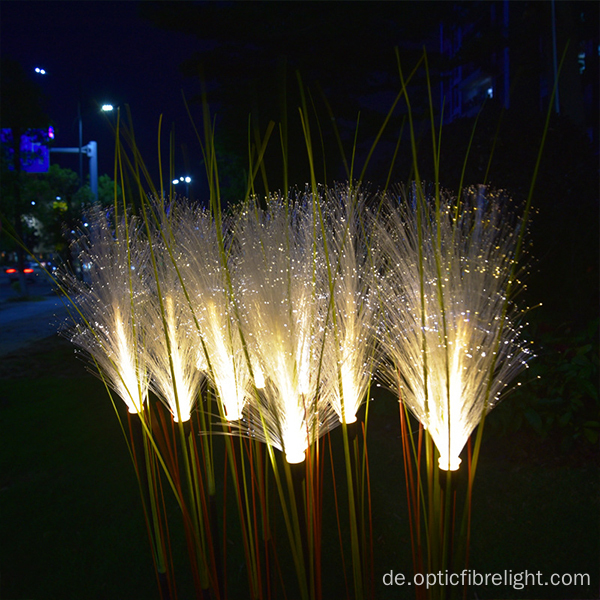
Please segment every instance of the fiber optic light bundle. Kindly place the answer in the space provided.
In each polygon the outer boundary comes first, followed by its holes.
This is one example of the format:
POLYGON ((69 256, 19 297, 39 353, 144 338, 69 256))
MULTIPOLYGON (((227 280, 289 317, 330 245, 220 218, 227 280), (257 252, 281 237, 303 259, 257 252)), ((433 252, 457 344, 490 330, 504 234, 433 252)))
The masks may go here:
POLYGON ((521 336, 520 314, 507 296, 518 290, 520 282, 516 280, 513 260, 518 237, 518 221, 512 218, 508 201, 501 193, 486 193, 481 189, 469 189, 460 201, 445 195, 440 198, 438 207, 433 196, 424 196, 388 203, 385 223, 377 225, 385 263, 385 272, 381 287, 387 330, 381 337, 387 358, 381 369, 384 380, 395 390, 432 437, 439 452, 439 467, 445 470, 456 470, 460 463, 459 455, 469 436, 487 412, 493 408, 512 379, 526 366, 532 354, 521 336))

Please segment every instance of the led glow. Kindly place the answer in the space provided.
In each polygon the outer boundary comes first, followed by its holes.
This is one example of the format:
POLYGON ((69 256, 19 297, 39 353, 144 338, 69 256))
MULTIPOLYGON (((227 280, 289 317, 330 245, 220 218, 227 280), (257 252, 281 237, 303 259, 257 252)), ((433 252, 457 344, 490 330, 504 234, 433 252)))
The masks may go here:
POLYGON ((289 464, 298 464, 304 461, 306 457, 305 450, 299 450, 303 443, 299 443, 297 452, 292 449, 287 449, 285 454, 286 460, 289 464))
MULTIPOLYGON (((221 405, 223 414, 228 421, 236 421, 242 418, 250 377, 239 333, 239 326, 234 316, 227 290, 226 270, 219 250, 218 233, 213 219, 207 211, 180 206, 168 226, 173 230, 175 242, 173 250, 176 254, 178 267, 193 305, 192 310, 195 318, 193 336, 197 349, 196 365, 211 381, 221 405)), ((180 302, 187 304, 187 298, 181 298, 180 302)))
POLYGON ((512 378, 525 367, 530 356, 517 325, 519 313, 510 303, 503 322, 502 317, 513 264, 512 258, 517 238, 513 231, 506 198, 488 193, 482 187, 466 192, 458 211, 452 198, 441 198, 440 214, 436 215, 433 198, 424 200, 425 206, 420 214, 409 201, 391 207, 387 224, 379 229, 385 260, 395 268, 388 270, 381 287, 388 332, 380 338, 389 360, 382 368, 383 377, 429 432, 440 454, 439 465, 441 469, 457 470, 460 463, 459 455, 472 432, 486 412, 491 410, 512 378))
POLYGON ((130 413, 135 414, 141 412, 144 398, 140 398, 138 391, 138 371, 130 337, 126 332, 121 315, 120 308, 114 307, 114 318, 116 345, 115 362, 119 369, 120 375, 115 384, 119 395, 125 402, 130 413))
POLYGON ((167 332, 171 343, 172 377, 174 377, 174 382, 171 388, 173 393, 170 399, 170 403, 175 421, 180 420, 184 422, 190 419, 191 407, 194 401, 195 390, 189 387, 186 375, 186 364, 180 348, 180 342, 178 334, 179 329, 177 324, 173 298, 172 296, 167 296, 166 301, 166 310, 167 332))
POLYGON ((141 260, 141 255, 138 240, 139 227, 133 218, 126 224, 123 220, 116 224, 110 224, 106 212, 95 208, 88 216, 89 225, 78 239, 79 259, 86 268, 86 282, 81 281, 63 272, 61 276, 65 285, 70 291, 71 298, 76 299, 82 318, 70 336, 73 343, 91 355, 108 383, 124 401, 130 413, 142 412, 148 390, 148 376, 144 349, 140 342, 140 330, 137 311, 143 312, 145 303, 140 279, 131 275, 131 271, 126 268, 129 260, 141 260), (126 230, 130 238, 128 243, 124 243, 126 230), (133 304, 131 293, 137 299, 133 304))
POLYGON ((265 386, 265 381, 264 374, 261 368, 258 364, 254 364, 252 369, 254 376, 254 384, 257 389, 263 389, 265 386))
POLYGON ((239 420, 242 416, 242 410, 245 403, 245 386, 238 380, 234 356, 228 343, 227 334, 227 326, 213 301, 208 300, 203 307, 204 316, 202 329, 205 335, 205 340, 210 348, 211 365, 214 382, 224 406, 226 419, 230 421, 239 420))
POLYGON ((267 375, 259 395, 250 394, 246 405, 246 418, 251 435, 282 451, 290 464, 305 460, 305 452, 313 442, 339 422, 326 394, 319 393, 320 383, 317 378, 321 353, 325 339, 328 302, 326 272, 321 240, 314 236, 311 198, 304 198, 287 206, 281 198, 273 197, 267 200, 268 207, 265 213, 253 205, 239 215, 236 224, 236 289, 243 290, 240 299, 244 334, 252 359, 267 375))
MULTIPOLYGON (((171 411, 174 421, 186 422, 190 419, 192 410, 198 396, 198 391, 203 374, 196 368, 198 355, 191 326, 189 310, 187 305, 180 296, 180 288, 174 274, 165 260, 159 271, 159 282, 162 289, 166 290, 162 310, 158 298, 154 297, 146 313, 144 322, 147 329, 146 334, 150 367, 152 375, 151 386, 157 395, 171 411)), ((155 247, 160 248, 158 240, 154 240, 155 247)))
POLYGON ((448 457, 445 453, 444 455, 440 454, 438 461, 439 469, 447 471, 455 471, 459 469, 461 460, 458 456, 448 457))
POLYGON ((338 186, 326 194, 323 205, 328 235, 329 262, 333 265, 333 277, 332 288, 335 317, 331 325, 330 340, 325 357, 325 369, 327 380, 327 393, 340 421, 349 424, 356 421, 356 413, 364 399, 371 379, 374 348, 374 335, 377 303, 370 301, 374 286, 374 268, 370 265, 367 237, 371 231, 365 221, 366 208, 363 195, 356 189, 351 189, 347 186, 338 186))

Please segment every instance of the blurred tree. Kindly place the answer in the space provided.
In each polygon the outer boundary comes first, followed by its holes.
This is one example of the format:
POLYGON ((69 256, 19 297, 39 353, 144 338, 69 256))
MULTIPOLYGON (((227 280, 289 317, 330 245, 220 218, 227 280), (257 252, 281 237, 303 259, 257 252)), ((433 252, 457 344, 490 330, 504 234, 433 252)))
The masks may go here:
MULTIPOLYGON (((80 226, 85 217, 85 210, 95 201, 88 182, 80 189, 78 175, 73 171, 54 164, 50 166, 49 172, 45 174, 30 174, 23 179, 21 193, 24 209, 26 229, 24 233, 27 246, 38 253, 59 253, 64 260, 68 260, 68 243, 70 230, 80 226)), ((98 201, 102 206, 111 207, 114 202, 115 182, 107 175, 101 175, 98 182, 98 201)), ((121 189, 117 185, 117 197, 121 199, 121 189)))
MULTIPOLYGON (((23 240, 23 215, 25 208, 21 192, 25 175, 22 170, 21 137, 32 130, 47 128, 50 121, 43 108, 43 97, 40 87, 33 82, 19 63, 2 56, 0 72, 0 88, 1 92, 0 113, 0 129, 11 129, 10 148, 3 148, 2 173, 2 195, 0 199, 0 234, 4 228, 15 233, 16 239, 23 240)), ((20 276, 20 289, 23 294, 27 294, 27 284, 23 273, 25 253, 21 245, 16 246, 20 276)))

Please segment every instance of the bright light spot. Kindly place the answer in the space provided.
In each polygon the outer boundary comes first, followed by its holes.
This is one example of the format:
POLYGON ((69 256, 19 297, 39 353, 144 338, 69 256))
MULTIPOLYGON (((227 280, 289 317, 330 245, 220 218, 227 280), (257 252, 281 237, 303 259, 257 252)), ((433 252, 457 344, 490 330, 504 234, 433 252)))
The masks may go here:
POLYGON ((116 355, 115 360, 120 376, 116 382, 117 391, 127 406, 130 413, 135 414, 141 411, 143 401, 139 396, 139 385, 135 359, 131 342, 130 335, 125 331, 119 307, 115 307, 114 311, 114 315, 116 342, 116 355))
POLYGON ((178 179, 174 179, 173 181, 172 179, 172 184, 174 184, 175 185, 179 183, 179 180, 178 179))
POLYGON ((454 471, 458 470, 461 462, 461 459, 457 456, 448 458, 448 457, 444 455, 440 455, 438 462, 440 470, 448 471, 446 470, 454 471))
POLYGON ((257 389, 263 389, 265 386, 265 382, 264 373, 258 364, 254 365, 253 364, 254 381, 257 389))
POLYGON ((206 341, 211 349, 210 353, 212 372, 213 377, 225 410, 225 416, 227 420, 232 421, 239 420, 242 416, 242 411, 244 404, 244 397, 243 390, 236 367, 234 356, 231 351, 228 341, 228 337, 225 333, 226 329, 226 322, 214 302, 208 300, 205 305, 206 328, 205 333, 206 341))
POLYGON ((204 351, 201 347, 197 353, 197 357, 196 366, 198 370, 204 373, 208 370, 208 365, 204 351))
POLYGON ((35 70, 36 73, 43 75, 47 74, 46 73, 45 69, 38 67, 36 67, 35 70))
POLYGON ((110 112, 114 110, 114 108, 112 104, 104 104, 103 106, 102 104, 101 110, 104 112, 110 112))
POLYGON ((305 450, 299 450, 292 451, 286 451, 286 459, 289 464, 297 464, 303 462, 305 459, 305 450))
POLYGON ((171 389, 172 393, 171 398, 169 398, 174 420, 177 422, 180 416, 182 422, 188 421, 191 416, 191 405, 193 401, 190 388, 185 372, 186 368, 185 361, 178 343, 177 327, 175 305, 174 301, 172 296, 167 296, 165 304, 167 328, 169 337, 171 341, 171 360, 174 379, 171 389))
POLYGON ((186 178, 185 176, 185 181, 186 183, 190 183, 191 181, 191 177, 187 176, 186 178))
POLYGON ((36 205, 36 202, 35 201, 31 201, 31 205, 34 206, 36 205))
POLYGON ((51 125, 48 130, 48 138, 50 139, 54 139, 55 136, 53 127, 51 125))
MULTIPOLYGON (((356 374, 351 361, 352 356, 346 356, 341 368, 341 373, 343 400, 339 398, 340 409, 339 418, 340 422, 350 424, 356 421, 356 416, 353 410, 356 410, 356 401, 358 394, 355 378, 356 374)), ((351 348, 346 348, 346 354, 352 352, 351 348)))
POLYGON ((493 87, 489 87, 487 90, 487 95, 489 98, 493 98, 493 87))

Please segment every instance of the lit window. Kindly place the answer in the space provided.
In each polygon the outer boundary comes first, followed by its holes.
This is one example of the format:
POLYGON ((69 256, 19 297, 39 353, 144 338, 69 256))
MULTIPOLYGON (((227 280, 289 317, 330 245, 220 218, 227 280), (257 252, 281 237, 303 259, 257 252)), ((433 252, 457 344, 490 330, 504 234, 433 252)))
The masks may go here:
POLYGON ((579 72, 582 75, 585 70, 586 66, 585 62, 586 56, 585 52, 581 52, 578 54, 578 58, 579 72))

